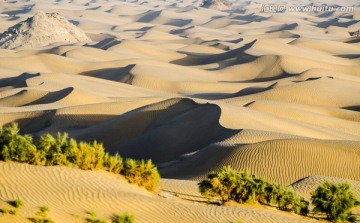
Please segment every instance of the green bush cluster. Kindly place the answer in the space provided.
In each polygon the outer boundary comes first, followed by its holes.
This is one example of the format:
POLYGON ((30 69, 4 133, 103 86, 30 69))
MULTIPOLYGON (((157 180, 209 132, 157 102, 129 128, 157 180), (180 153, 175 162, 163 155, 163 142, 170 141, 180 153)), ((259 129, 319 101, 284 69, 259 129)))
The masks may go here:
POLYGON ((157 188, 160 176, 156 168, 150 160, 144 161, 145 160, 138 161, 131 159, 123 160, 118 154, 112 155, 106 153, 102 144, 95 141, 91 143, 83 142, 76 142, 76 140, 69 138, 67 133, 58 133, 56 138, 49 134, 42 135, 38 141, 34 143, 32 137, 28 135, 23 135, 19 134, 19 129, 17 123, 13 123, 9 126, 4 128, 0 127, 0 160, 5 161, 11 161, 27 163, 37 165, 53 166, 55 165, 76 167, 85 170, 93 170, 104 169, 110 172, 124 175, 129 182, 137 184, 151 191, 157 188))
POLYGON ((134 216, 127 213, 125 213, 121 215, 114 215, 112 218, 112 223, 134 223, 135 221, 135 220, 134 216))
POLYGON ((314 206, 313 210, 315 214, 322 213, 326 214, 328 219, 332 221, 339 222, 345 222, 347 221, 354 222, 357 220, 355 215, 351 214, 351 209, 356 206, 360 206, 360 201, 356 199, 355 195, 351 192, 349 183, 339 183, 337 184, 329 182, 325 182, 325 183, 319 186, 312 194, 311 201, 314 206))
POLYGON ((49 215, 47 215, 50 210, 47 206, 43 206, 41 207, 40 208, 38 212, 37 212, 35 217, 29 218, 30 221, 34 223, 54 223, 54 221, 47 216, 49 215))
MULTIPOLYGON (((220 199, 222 204, 231 200, 240 203, 249 203, 257 202, 268 205, 275 204, 281 210, 294 212, 298 214, 307 215, 309 212, 309 203, 299 196, 295 192, 292 188, 270 183, 263 179, 250 174, 248 171, 242 172, 238 172, 229 167, 223 167, 217 172, 211 172, 206 179, 199 182, 199 190, 201 194, 209 198, 220 199)), ((313 212, 315 215, 321 213, 326 214, 328 220, 338 222, 353 222, 357 220, 355 215, 352 214, 351 209, 356 206, 360 206, 360 201, 356 199, 348 183, 337 183, 326 182, 321 185, 312 193, 311 202, 314 207, 313 212)))
POLYGON ((250 174, 248 171, 242 172, 238 172, 228 167, 223 167, 217 173, 213 172, 208 175, 208 178, 198 183, 201 194, 210 198, 216 198, 220 199, 222 204, 231 200, 240 203, 251 203, 258 202, 264 204, 276 204, 281 210, 292 211, 299 214, 308 214, 308 203, 289 188, 283 187, 279 185, 270 183, 263 179, 250 174))
POLYGON ((17 199, 16 200, 8 201, 8 204, 15 208, 17 208, 15 209, 11 209, 3 208, 0 209, 0 214, 1 212, 4 216, 6 214, 15 215, 17 214, 17 210, 15 210, 22 207, 23 206, 23 202, 21 200, 17 199))
POLYGON ((156 168, 152 162, 151 160, 144 161, 144 160, 137 161, 137 160, 130 159, 126 159, 123 168, 121 172, 130 183, 133 183, 145 188, 150 191, 155 190, 159 182, 160 176, 156 168))
POLYGON ((10 205, 16 208, 21 208, 23 206, 23 202, 19 199, 18 199, 8 202, 10 205))

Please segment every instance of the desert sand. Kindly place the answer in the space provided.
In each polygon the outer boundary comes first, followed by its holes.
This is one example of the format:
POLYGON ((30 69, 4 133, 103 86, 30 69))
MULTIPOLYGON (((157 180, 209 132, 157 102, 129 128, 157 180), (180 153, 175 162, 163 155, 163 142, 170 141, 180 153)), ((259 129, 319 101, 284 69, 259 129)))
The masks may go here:
POLYGON ((216 206, 207 204, 197 190, 196 183, 210 172, 228 164, 238 170, 246 169, 275 183, 290 185, 308 200, 312 190, 327 179, 339 182, 349 181, 360 199, 360 62, 360 3, 355 0, 329 0, 276 1, 282 4, 307 6, 313 3, 351 7, 355 11, 333 12, 300 12, 268 13, 262 11, 262 6, 276 2, 266 0, 234 1, 210 1, 205 4, 199 0, 121 0, 117 1, 97 0, 0 0, 0 95, 0 125, 18 122, 22 132, 36 136, 46 133, 68 132, 70 136, 78 140, 103 142, 108 152, 138 159, 152 159, 157 166, 162 177, 159 194, 154 194, 128 183, 120 177, 103 171, 85 171, 62 167, 39 167, 22 164, 0 162, 0 208, 9 200, 19 198, 26 204, 16 216, 0 216, 0 222, 28 222, 25 218, 33 216, 39 206, 46 205, 51 209, 50 216, 58 223, 84 222, 87 211, 95 211, 99 217, 109 219, 112 214, 120 214, 125 211, 134 215, 137 222, 247 222, 312 222, 316 220, 257 205, 216 206))

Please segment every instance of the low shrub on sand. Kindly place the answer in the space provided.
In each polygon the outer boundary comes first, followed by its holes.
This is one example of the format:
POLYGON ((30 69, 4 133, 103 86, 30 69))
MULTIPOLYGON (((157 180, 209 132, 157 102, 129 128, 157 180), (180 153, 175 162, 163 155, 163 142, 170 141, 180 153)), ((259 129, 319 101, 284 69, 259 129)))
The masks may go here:
POLYGON ((63 166, 71 166, 85 170, 95 170, 104 169, 110 172, 124 175, 129 182, 133 183, 152 191, 156 189, 158 185, 160 177, 156 167, 153 164, 151 160, 143 160, 139 161, 128 159, 124 162, 119 154, 111 155, 105 152, 104 146, 96 141, 91 143, 83 142, 76 142, 76 140, 69 138, 67 133, 58 133, 56 138, 49 134, 43 134, 35 144, 30 135, 23 135, 19 134, 20 130, 15 122, 4 128, 0 127, 0 160, 5 161, 11 161, 27 163, 37 165, 54 166, 58 165, 63 166))
POLYGON ((122 215, 114 215, 112 218, 112 223, 134 223, 135 221, 135 217, 127 213, 123 213, 122 215))
POLYGON ((229 167, 223 167, 217 172, 213 172, 209 174, 207 179, 203 180, 198 184, 200 193, 209 198, 216 198, 220 200, 222 204, 223 204, 231 200, 240 203, 253 203, 257 202, 263 204, 277 204, 280 210, 291 211, 300 214, 308 214, 308 203, 289 188, 267 182, 265 179, 256 177, 255 175, 251 174, 247 171, 241 172, 236 171, 229 167))
POLYGON ((356 216, 352 214, 351 209, 356 206, 360 206, 360 201, 356 198, 354 194, 351 190, 350 184, 346 183, 337 183, 326 182, 316 188, 316 189, 312 194, 311 200, 314 207, 313 211, 317 214, 322 213, 326 214, 328 220, 336 222, 346 222, 348 221, 353 222, 357 221, 356 216))

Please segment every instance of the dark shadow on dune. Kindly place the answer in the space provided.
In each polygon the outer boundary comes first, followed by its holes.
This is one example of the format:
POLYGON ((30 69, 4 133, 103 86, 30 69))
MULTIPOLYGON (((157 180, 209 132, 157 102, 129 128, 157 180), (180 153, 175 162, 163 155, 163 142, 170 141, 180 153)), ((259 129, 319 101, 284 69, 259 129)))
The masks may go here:
POLYGON ((185 159, 191 156, 203 148, 215 142, 221 141, 232 136, 241 131, 224 128, 220 125, 219 120, 221 113, 221 109, 217 105, 211 104, 199 104, 190 99, 180 98, 178 99, 171 99, 136 109, 120 115, 77 114, 72 115, 68 114, 58 114, 56 110, 43 111, 39 111, 35 117, 29 119, 25 113, 15 121, 18 122, 21 129, 21 133, 32 134, 36 138, 45 133, 49 133, 54 135, 58 132, 68 132, 70 137, 80 141, 91 141, 96 140, 103 143, 107 151, 113 154, 117 152, 122 156, 139 159, 151 159, 156 163, 162 163, 180 159, 185 159), (164 107, 167 103, 173 103, 171 106, 164 107))
POLYGON ((309 78, 305 79, 307 80, 293 81, 291 82, 298 83, 310 81, 318 80, 322 78, 323 77, 313 77, 309 78))
POLYGON ((13 95, 6 97, 0 99, 0 104, 1 106, 12 107, 19 107, 35 105, 43 104, 47 104, 54 103, 68 96, 74 89, 70 87, 58 91, 45 93, 47 94, 30 102, 25 102, 21 103, 19 99, 20 96, 20 99, 23 95, 25 98, 27 94, 33 90, 22 90, 19 92, 13 95), (17 100, 20 104, 15 105, 7 103, 10 99, 10 102, 14 96, 18 99, 14 99, 17 100))
POLYGON ((360 20, 353 20, 345 22, 339 22, 339 18, 333 18, 335 19, 330 19, 330 20, 318 23, 316 26, 320 28, 327 28, 331 26, 346 27, 348 27, 357 23, 360 22, 360 20))
POLYGON ((69 22, 76 26, 80 25, 79 24, 79 22, 74 20, 69 20, 69 22))
POLYGON ((256 41, 252 42, 244 45, 244 46, 224 53, 208 55, 199 54, 184 52, 179 52, 187 55, 185 58, 176 60, 170 62, 172 63, 180 65, 186 65, 190 66, 195 65, 202 65, 214 63, 219 63, 219 67, 222 67, 220 63, 226 63, 226 67, 232 64, 247 63, 252 61, 256 59, 257 57, 245 53, 245 51, 249 49, 253 46, 256 41))
MULTIPOLYGON (((39 137, 36 133, 41 131, 44 129, 48 128, 52 123, 52 119, 55 115, 56 114, 56 110, 46 110, 48 111, 44 111, 38 112, 38 116, 37 116, 30 118, 21 118, 16 120, 20 128, 20 133, 23 134, 32 134, 35 139, 39 137)), ((53 132, 54 135, 57 132, 53 132)))
POLYGON ((88 8, 85 10, 97 10, 101 8, 101 6, 96 6, 98 7, 88 8))
POLYGON ((251 87, 243 89, 235 93, 231 94, 220 93, 218 94, 214 93, 200 94, 196 94, 190 95, 190 97, 204 99, 210 100, 214 100, 227 99, 232 98, 245 96, 259 93, 267 91, 273 89, 276 84, 278 83, 274 83, 267 87, 251 87))
POLYGON ((256 13, 250 13, 252 14, 242 15, 237 15, 231 18, 235 20, 240 20, 250 22, 260 22, 268 19, 267 17, 263 17, 255 14, 256 13))
POLYGON ((173 26, 182 27, 188 25, 192 22, 192 19, 172 19, 172 20, 164 24, 164 25, 168 25, 173 26))
POLYGON ((189 30, 194 28, 194 26, 190 26, 182 29, 175 29, 170 31, 170 34, 174 35, 178 35, 184 32, 185 31, 189 30))
POLYGON ((30 12, 31 12, 31 11, 35 5, 34 3, 33 5, 25 6, 23 9, 19 10, 13 10, 1 12, 4 14, 8 14, 10 16, 14 16, 18 14, 26 14, 30 12))
MULTIPOLYGON (((152 110, 151 107, 167 103, 167 101, 158 103, 131 111, 107 121, 77 132, 76 138, 87 141, 95 139, 104 143, 111 153, 119 152, 124 157, 129 157, 139 159, 151 159, 156 163, 171 161, 184 154, 194 152, 214 142, 220 141, 238 132, 237 130, 226 129, 219 124, 221 110, 217 105, 209 104, 198 104, 189 99, 179 99, 176 103, 167 108, 159 108, 152 110)), ((169 101, 174 100, 178 99, 169 99, 169 101)))
POLYGON ((28 103, 21 106, 27 106, 41 104, 47 104, 54 103, 65 98, 66 97, 75 89, 71 87, 56 91, 47 93, 46 95, 30 103, 28 103))
POLYGON ((133 29, 123 30, 126 31, 139 31, 144 32, 149 30, 154 27, 152 26, 145 26, 147 27, 143 27, 139 29, 133 29))
POLYGON ((97 70, 93 70, 80 73, 80 75, 89 76, 108 80, 113 81, 131 84, 134 77, 133 76, 130 72, 136 65, 135 64, 131 64, 129 65, 124 67, 112 68, 106 68, 97 70))
POLYGON ((27 87, 26 80, 28 79, 39 76, 40 74, 38 73, 34 74, 28 73, 24 73, 16 77, 4 78, 0 79, 0 92, 4 89, 15 88, 27 87))
POLYGON ((92 45, 86 44, 85 46, 101 49, 106 50, 113 46, 114 46, 121 43, 122 42, 114 38, 107 38, 101 41, 96 44, 92 45))
POLYGON ((294 23, 290 24, 286 24, 279 27, 273 30, 271 30, 265 33, 272 33, 282 31, 288 30, 292 30, 296 28, 297 26, 298 28, 298 24, 297 23, 294 23))
POLYGON ((160 164, 158 169, 160 174, 163 178, 180 179, 186 179, 203 178, 212 170, 222 164, 221 163, 234 151, 238 149, 242 145, 221 145, 211 144, 202 149, 197 153, 192 156, 171 165, 165 166, 160 164))
POLYGON ((360 58, 360 54, 345 54, 341 55, 334 55, 341 58, 352 59, 356 59, 360 58))
POLYGON ((360 112, 360 105, 358 106, 352 106, 342 107, 342 109, 350 110, 353 111, 360 112))
POLYGON ((243 41, 245 39, 242 38, 240 38, 238 39, 226 41, 224 42, 235 43, 239 43, 243 41))
POLYGON ((135 22, 137 22, 148 23, 156 19, 162 12, 161 10, 157 11, 149 10, 149 11, 142 14, 144 15, 135 22))
POLYGON ((8 18, 7 21, 15 21, 19 19, 21 17, 17 16, 12 16, 8 18))
POLYGON ((296 76, 295 75, 287 73, 283 73, 281 74, 276 76, 270 77, 261 77, 247 80, 239 81, 221 81, 219 82, 228 83, 246 83, 261 82, 274 81, 286 78, 292 77, 296 76))
POLYGON ((346 43, 359 43, 360 41, 360 36, 358 37, 353 37, 349 38, 344 41, 346 43))

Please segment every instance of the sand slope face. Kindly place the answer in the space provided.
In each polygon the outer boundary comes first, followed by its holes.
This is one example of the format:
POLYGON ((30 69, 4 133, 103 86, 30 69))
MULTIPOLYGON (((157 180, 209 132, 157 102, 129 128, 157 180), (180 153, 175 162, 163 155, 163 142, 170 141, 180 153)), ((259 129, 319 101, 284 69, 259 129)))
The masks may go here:
MULTIPOLYGON (((344 0, 312 1, 276 1, 287 6, 294 5, 308 7, 321 3, 342 7, 354 7, 354 11, 327 12, 314 10, 278 13, 265 12, 263 7, 275 1, 264 0, 231 1, 231 8, 217 9, 202 7, 202 0, 121 0, 117 1, 95 0, 19 0, 0 2, 0 30, 3 34, 0 43, 4 49, 0 49, 0 124, 5 125, 15 121, 19 123, 22 133, 29 133, 37 137, 44 133, 68 132, 70 136, 80 140, 103 142, 107 150, 127 157, 153 159, 162 175, 176 180, 163 183, 167 187, 180 193, 192 190, 190 195, 197 196, 195 180, 203 178, 208 172, 229 164, 237 170, 248 169, 272 181, 287 185, 310 176, 320 176, 359 181, 360 103, 360 41, 358 34, 360 17, 359 2, 344 0)), ((147 222, 144 216, 151 215, 151 222, 163 222, 168 218, 173 222, 219 222, 234 221, 245 215, 244 222, 293 222, 254 210, 210 207, 185 204, 177 211, 173 207, 180 204, 166 200, 166 207, 145 203, 154 198, 147 194, 138 199, 138 203, 149 205, 156 214, 152 215, 134 205, 128 211, 142 216, 139 221, 147 222), (187 217, 188 210, 195 210, 187 217)), ((228 6, 224 1, 208 1, 211 6, 228 6)), ((309 181, 303 181, 304 187, 314 185, 309 181)), ((61 204, 55 204, 54 209, 61 211, 61 204)), ((61 170, 55 168, 53 174, 61 174, 61 170)), ((87 186, 79 183, 79 188, 87 186)))
POLYGON ((67 43, 90 42, 90 40, 82 30, 73 25, 63 17, 56 13, 49 13, 39 12, 32 17, 11 27, 6 31, 0 35, 0 48, 11 49, 19 47, 41 47, 56 43, 67 43))
POLYGON ((34 216, 41 205, 50 207, 49 217, 60 223, 71 223, 84 222, 85 218, 90 216, 86 212, 94 211, 98 218, 105 219, 109 222, 112 215, 127 212, 135 216, 137 222, 157 222, 161 223, 170 222, 197 222, 232 222, 241 219, 249 223, 266 222, 311 222, 276 210, 253 207, 248 208, 240 207, 222 207, 184 201, 173 196, 166 198, 159 197, 133 185, 129 184, 119 176, 101 171, 84 171, 63 167, 41 167, 22 164, 0 162, 0 193, 1 199, 0 204, 3 208, 9 206, 6 201, 21 199, 24 203, 24 207, 18 211, 16 216, 0 216, 1 222, 7 222, 18 223, 27 222, 26 218, 34 216))
POLYGON ((318 175, 331 176, 356 180, 360 179, 359 167, 360 151, 360 144, 356 142, 328 141, 314 140, 304 140, 288 139, 286 140, 272 140, 243 146, 239 145, 237 146, 226 144, 214 144, 200 151, 191 158, 185 160, 166 168, 161 169, 164 177, 194 178, 196 179, 205 177, 208 172, 215 170, 225 165, 229 165, 239 170, 246 169, 273 182, 280 183, 284 185, 288 185, 297 180, 312 175, 318 175))

